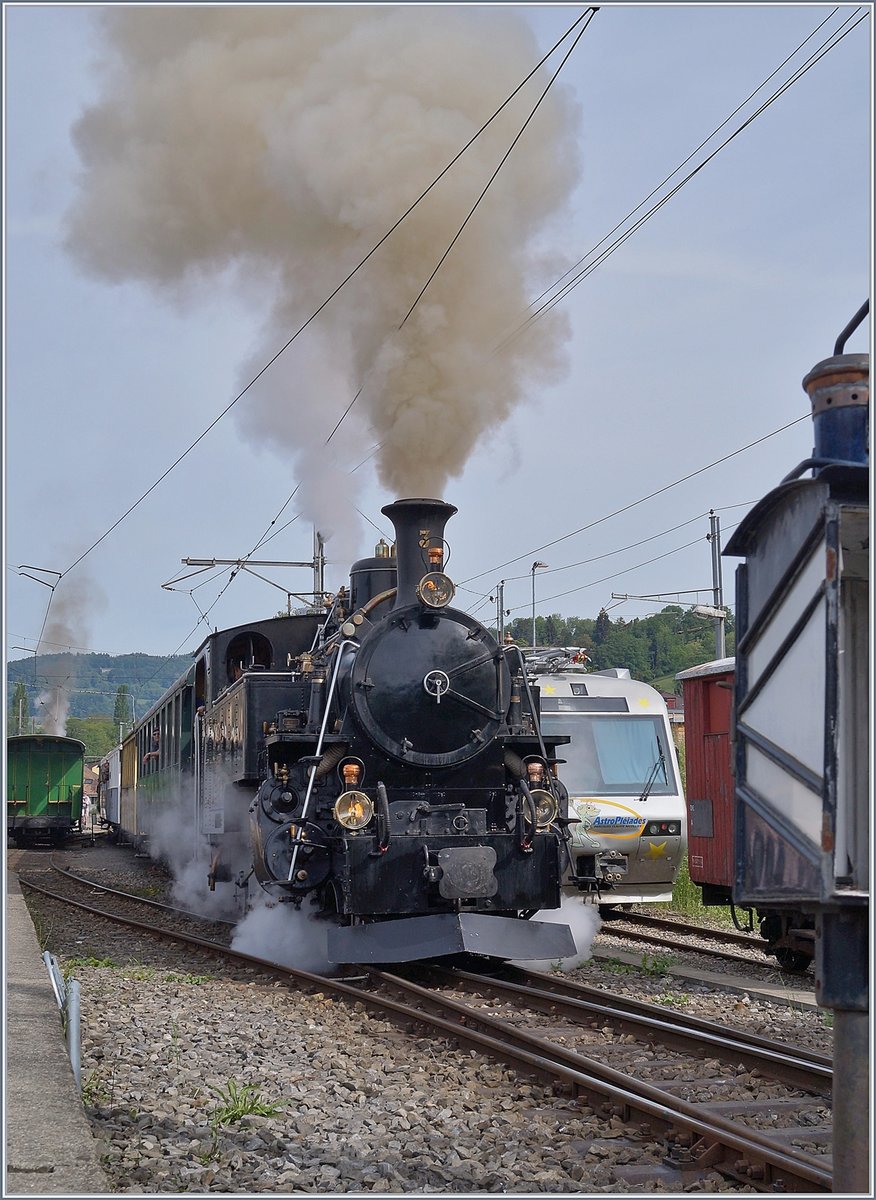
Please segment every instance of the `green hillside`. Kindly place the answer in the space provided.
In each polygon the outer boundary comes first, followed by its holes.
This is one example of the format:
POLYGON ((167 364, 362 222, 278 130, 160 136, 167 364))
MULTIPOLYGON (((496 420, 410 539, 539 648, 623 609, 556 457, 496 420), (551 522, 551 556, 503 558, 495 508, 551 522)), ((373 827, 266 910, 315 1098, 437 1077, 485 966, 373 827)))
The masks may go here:
MULTIPOLYGON (((7 732, 18 732, 18 703, 12 704, 17 685, 22 684, 26 692, 27 704, 23 715, 22 732, 31 731, 34 721, 39 727, 43 708, 39 701, 42 694, 60 686, 68 703, 67 716, 79 719, 99 716, 113 718, 118 690, 124 684, 132 697, 136 716, 140 716, 191 666, 192 659, 189 655, 165 658, 137 653, 116 656, 95 653, 77 654, 41 654, 40 656, 7 662, 7 732)), ((126 701, 127 719, 131 718, 130 701, 126 701)))

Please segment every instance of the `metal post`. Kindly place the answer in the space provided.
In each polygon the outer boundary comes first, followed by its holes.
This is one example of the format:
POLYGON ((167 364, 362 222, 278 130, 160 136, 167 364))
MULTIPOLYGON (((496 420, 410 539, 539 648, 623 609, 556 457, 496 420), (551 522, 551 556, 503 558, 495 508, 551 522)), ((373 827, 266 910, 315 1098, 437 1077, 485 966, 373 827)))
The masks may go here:
POLYGON ((499 645, 503 645, 504 637, 504 580, 500 580, 497 587, 497 638, 499 645))
POLYGON ((548 564, 538 561, 534 561, 531 569, 532 577, 532 647, 534 652, 536 647, 536 614, 535 591, 535 573, 537 569, 547 569, 548 564))
POLYGON ((834 1069, 837 1085, 833 1098, 833 1125, 835 1132, 833 1158, 833 1191, 839 1194, 867 1193, 869 1189, 868 1174, 869 1146, 869 1109, 870 1091, 868 1075, 869 1055, 869 1011, 834 1010, 833 1040, 834 1046, 834 1069))
POLYGON ((66 1044, 77 1088, 81 1093, 80 996, 79 982, 73 979, 65 982, 60 963, 49 951, 44 951, 43 956, 50 978, 51 985, 60 1011, 65 1031, 66 1044))
POLYGON ((321 607, 325 587, 324 582, 325 564, 324 541, 320 532, 314 529, 314 595, 315 607, 321 607))
POLYGON ((80 1030, 81 1023, 80 1014, 80 986, 78 980, 70 979, 67 986, 66 1021, 66 1037, 68 1052, 77 1089, 81 1092, 81 1053, 80 1030))
POLYGON ((535 574, 537 563, 533 563, 531 571, 532 575, 532 647, 534 652, 536 645, 536 618, 535 595, 535 574))
POLYGON ((720 614, 715 619, 715 637, 716 659, 722 659, 726 656, 725 643, 725 620, 723 604, 723 596, 720 531, 720 520, 714 510, 710 510, 710 531, 709 538, 711 545, 714 605, 720 614))

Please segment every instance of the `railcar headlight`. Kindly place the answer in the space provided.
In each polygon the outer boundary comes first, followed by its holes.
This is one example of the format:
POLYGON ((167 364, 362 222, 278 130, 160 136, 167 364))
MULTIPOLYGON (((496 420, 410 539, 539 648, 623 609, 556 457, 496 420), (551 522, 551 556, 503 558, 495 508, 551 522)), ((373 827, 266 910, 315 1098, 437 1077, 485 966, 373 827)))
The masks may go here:
POLYGON ((531 794, 536 808, 536 827, 540 830, 548 828, 556 819, 558 815, 558 805, 554 796, 549 792, 543 789, 532 789, 531 794))
POLYGON ((354 790, 343 793, 334 804, 334 817, 343 827, 349 830, 360 830, 367 826, 374 816, 374 806, 369 797, 363 792, 354 790))

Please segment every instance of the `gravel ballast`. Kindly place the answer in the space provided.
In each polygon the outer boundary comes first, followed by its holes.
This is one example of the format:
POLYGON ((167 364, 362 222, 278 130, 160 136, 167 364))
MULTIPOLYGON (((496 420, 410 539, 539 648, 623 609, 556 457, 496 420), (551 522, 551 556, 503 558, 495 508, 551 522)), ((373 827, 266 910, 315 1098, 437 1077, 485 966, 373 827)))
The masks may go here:
MULTIPOLYGON (((477 1054, 415 1032, 407 1033, 352 1003, 298 990, 242 972, 232 979, 217 962, 177 947, 148 943, 134 932, 116 932, 108 943, 102 921, 72 914, 62 923, 47 901, 28 900, 49 930, 47 947, 59 956, 81 985, 83 1099, 110 1178, 119 1193, 492 1193, 754 1191, 710 1172, 700 1181, 683 1180, 664 1164, 665 1143, 635 1137, 628 1126, 477 1054), (235 1100, 241 1110, 256 1109, 234 1119, 235 1100)), ((823 1013, 647 973, 593 959, 572 975, 584 982, 830 1053, 831 1033, 823 1013)), ((72 869, 132 891, 155 876, 155 867, 117 848, 98 846, 69 856, 72 869)))

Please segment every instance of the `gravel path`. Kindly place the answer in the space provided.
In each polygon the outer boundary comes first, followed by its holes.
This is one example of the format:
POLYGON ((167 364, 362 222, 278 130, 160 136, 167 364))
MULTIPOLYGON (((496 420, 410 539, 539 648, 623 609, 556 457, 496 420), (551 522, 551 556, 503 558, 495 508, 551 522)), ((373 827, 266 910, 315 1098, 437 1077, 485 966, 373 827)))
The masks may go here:
MULTIPOLYGON (((663 1164, 665 1145, 635 1138, 619 1120, 601 1117, 577 1101, 440 1040, 407 1034, 355 1006, 300 992, 241 973, 231 980, 212 960, 171 947, 151 946, 123 930, 107 939, 103 923, 53 912, 51 903, 28 900, 53 949, 81 983, 83 1094, 93 1131, 103 1144, 105 1169, 120 1193, 525 1193, 678 1192, 684 1182, 663 1164), (242 1108, 263 1109, 235 1119, 234 1101, 242 1108)), ((829 1052, 831 1036, 824 1014, 725 992, 591 959, 575 975, 582 981, 829 1052)), ((123 850, 99 845, 68 856, 71 868, 123 887, 161 887, 155 867, 123 850)), ((690 1191, 754 1191, 713 1174, 685 1188, 690 1191)))

